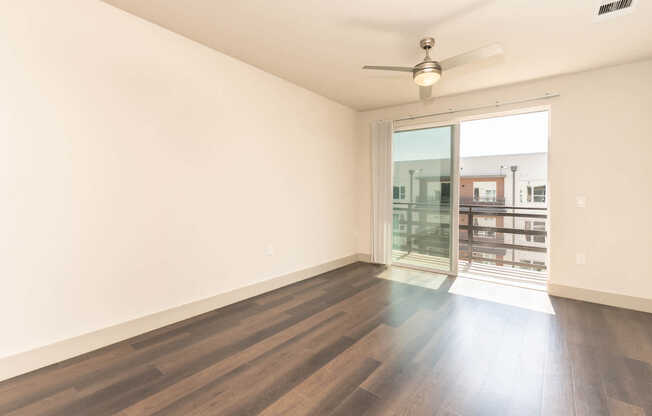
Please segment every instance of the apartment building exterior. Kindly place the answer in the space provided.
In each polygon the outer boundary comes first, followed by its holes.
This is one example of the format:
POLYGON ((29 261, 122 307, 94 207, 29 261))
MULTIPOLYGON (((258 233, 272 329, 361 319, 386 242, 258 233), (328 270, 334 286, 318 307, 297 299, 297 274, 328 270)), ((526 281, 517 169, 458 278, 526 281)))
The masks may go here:
MULTIPOLYGON (((492 212, 509 210, 515 212, 514 208, 547 208, 547 153, 531 153, 514 155, 497 155, 460 158, 460 226, 468 226, 468 206, 474 207, 473 226, 546 231, 546 219, 513 218, 499 215, 481 215, 482 207, 490 207, 492 212)), ((448 205, 451 197, 450 161, 440 159, 395 162, 393 190, 394 195, 394 250, 417 251, 424 254, 447 256, 450 215, 448 205)), ((503 265, 505 260, 542 267, 546 267, 546 253, 489 246, 473 247, 473 256, 485 258, 488 263, 503 265)), ((474 230, 473 241, 515 244, 525 246, 546 247, 545 236, 537 236, 497 232, 488 230, 474 230)), ((460 228, 460 258, 469 258, 468 245, 461 240, 468 240, 468 232, 460 228)))

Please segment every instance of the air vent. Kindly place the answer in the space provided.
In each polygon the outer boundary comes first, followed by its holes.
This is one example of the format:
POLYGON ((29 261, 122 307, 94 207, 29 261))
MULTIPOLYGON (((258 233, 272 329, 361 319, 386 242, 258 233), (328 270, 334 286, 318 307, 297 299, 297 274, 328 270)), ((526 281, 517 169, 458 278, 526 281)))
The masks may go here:
POLYGON ((607 18, 619 16, 630 13, 633 9, 636 3, 636 0, 621 0, 606 2, 603 0, 598 2, 595 11, 595 20, 601 20, 607 18))
POLYGON ((599 16, 608 13, 616 12, 616 11, 631 7, 633 0, 621 0, 613 2, 606 4, 604 4, 599 7, 598 14, 599 16))

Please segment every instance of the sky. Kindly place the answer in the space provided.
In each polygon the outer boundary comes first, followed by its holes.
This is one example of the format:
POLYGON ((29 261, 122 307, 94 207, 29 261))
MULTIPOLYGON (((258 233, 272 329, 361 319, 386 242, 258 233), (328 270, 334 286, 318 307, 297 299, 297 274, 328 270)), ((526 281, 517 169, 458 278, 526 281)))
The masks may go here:
MULTIPOLYGON (((460 126, 460 157, 547 152, 548 144, 548 111, 538 112, 491 118, 462 122, 460 126)), ((440 128, 405 131, 394 133, 393 148, 393 160, 397 161, 445 158, 450 158, 450 143, 451 127, 441 127, 440 128)))

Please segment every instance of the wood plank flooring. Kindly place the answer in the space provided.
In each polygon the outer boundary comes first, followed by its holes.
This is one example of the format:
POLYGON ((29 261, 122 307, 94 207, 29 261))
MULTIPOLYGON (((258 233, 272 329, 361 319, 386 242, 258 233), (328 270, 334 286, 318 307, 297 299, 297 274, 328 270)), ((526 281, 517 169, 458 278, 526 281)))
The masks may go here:
POLYGON ((0 415, 27 415, 125 415, 495 415, 652 415, 652 315, 577 301, 552 298, 555 315, 449 293, 452 278, 426 288, 406 283, 405 270, 400 281, 378 278, 382 267, 358 263, 128 340, 4 382, 0 383, 0 415))

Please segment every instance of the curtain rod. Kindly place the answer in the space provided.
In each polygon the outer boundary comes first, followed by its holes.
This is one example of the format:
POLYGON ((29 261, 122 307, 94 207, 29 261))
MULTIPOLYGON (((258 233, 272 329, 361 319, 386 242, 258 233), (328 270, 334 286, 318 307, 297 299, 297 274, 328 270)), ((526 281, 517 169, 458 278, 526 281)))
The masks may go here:
POLYGON ((454 110, 452 109, 448 111, 423 115, 413 116, 392 120, 396 122, 419 119, 441 115, 451 114, 461 112, 483 109, 498 107, 506 105, 518 104, 523 103, 559 97, 561 95, 558 93, 546 93, 545 95, 541 96, 518 100, 507 101, 503 102, 497 101, 493 104, 486 105, 473 107, 463 108, 454 110))

